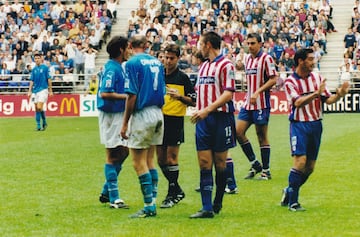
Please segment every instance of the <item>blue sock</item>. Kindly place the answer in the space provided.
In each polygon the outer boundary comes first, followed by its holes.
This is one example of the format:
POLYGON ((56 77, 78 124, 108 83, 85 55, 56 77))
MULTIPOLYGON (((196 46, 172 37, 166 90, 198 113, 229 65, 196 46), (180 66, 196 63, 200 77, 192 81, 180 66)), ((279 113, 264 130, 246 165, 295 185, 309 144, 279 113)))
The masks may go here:
POLYGON ((35 118, 37 126, 37 128, 41 128, 40 123, 41 116, 41 112, 38 112, 38 110, 35 114, 35 118))
POLYGON ((214 204, 218 204, 222 205, 223 198, 226 185, 226 169, 222 170, 217 170, 216 173, 215 181, 216 185, 216 193, 214 201, 214 204))
POLYGON ((106 181, 108 189, 109 197, 111 203, 112 203, 116 200, 119 199, 118 185, 117 174, 115 166, 110 164, 105 164, 105 173, 106 181))
MULTIPOLYGON (((107 196, 109 196, 107 181, 106 180, 103 186, 103 189, 101 193, 107 196)), ((115 166, 115 168, 117 175, 118 176, 122 168, 122 164, 118 163, 117 163, 113 166, 115 166)), ((104 169, 105 171, 105 168, 104 169)), ((106 178, 106 175, 105 176, 106 178)))
POLYGON ((153 191, 152 189, 153 198, 155 199, 157 197, 158 187, 158 174, 157 169, 150 169, 149 171, 151 175, 152 181, 153 191))
POLYGON ((261 154, 262 164, 263 169, 266 170, 270 168, 270 145, 267 145, 260 147, 261 154))
POLYGON ((201 170, 200 173, 200 187, 201 191, 202 207, 203 205, 202 210, 209 211, 213 210, 212 209, 212 197, 213 183, 213 179, 212 170, 201 170))
POLYGON ((232 190, 236 188, 237 187, 235 178, 234 173, 234 168, 233 159, 231 158, 227 158, 226 163, 226 181, 228 188, 232 190))
POLYGON ((143 174, 138 177, 139 179, 140 184, 142 193, 143 195, 144 202, 145 204, 149 204, 152 203, 153 196, 152 177, 150 173, 150 172, 143 174))
POLYGON ((41 114, 41 118, 43 122, 43 125, 46 125, 47 124, 46 120, 45 111, 41 111, 40 114, 41 114))
POLYGON ((241 143, 241 147, 243 151, 247 157, 250 162, 254 161, 255 159, 256 161, 256 157, 251 145, 252 144, 248 141, 246 142, 242 144, 241 143))
POLYGON ((298 203, 299 190, 302 183, 303 177, 303 176, 302 172, 292 168, 290 171, 288 179, 289 183, 289 186, 287 190, 289 195, 289 206, 290 206, 295 203, 298 203))

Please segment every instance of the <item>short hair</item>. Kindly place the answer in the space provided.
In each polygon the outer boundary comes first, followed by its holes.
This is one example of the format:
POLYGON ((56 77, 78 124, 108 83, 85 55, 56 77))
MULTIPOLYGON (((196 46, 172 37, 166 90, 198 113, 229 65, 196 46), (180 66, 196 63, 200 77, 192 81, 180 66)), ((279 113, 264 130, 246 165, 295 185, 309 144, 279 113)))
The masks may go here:
POLYGON ((130 41, 132 48, 145 48, 146 46, 147 40, 145 36, 141 35, 137 35, 133 36, 130 40, 130 41))
POLYGON ((212 31, 209 31, 202 34, 202 39, 204 43, 210 42, 210 43, 214 49, 220 49, 221 45, 221 40, 222 40, 220 35, 212 31))
POLYGON ((257 33, 250 33, 247 35, 247 39, 251 38, 255 38, 259 44, 260 42, 261 44, 262 40, 261 36, 257 33))
POLYGON ((312 50, 314 49, 308 48, 304 48, 297 50, 294 57, 295 65, 296 68, 299 64, 299 59, 305 60, 307 58, 308 54, 315 52, 312 50))
POLYGON ((33 55, 35 59, 35 57, 41 57, 41 54, 40 53, 36 53, 33 55))
POLYGON ((114 36, 109 42, 107 45, 106 50, 109 55, 110 59, 113 59, 118 57, 122 54, 121 53, 120 49, 124 49, 122 50, 125 51, 127 46, 128 46, 128 39, 124 37, 120 36, 114 36))
POLYGON ((180 47, 178 45, 174 44, 170 44, 166 46, 165 49, 165 54, 166 52, 170 53, 174 53, 177 57, 180 57, 180 47))
POLYGON ((201 51, 198 51, 193 55, 202 62, 206 61, 205 60, 205 59, 202 54, 201 51))

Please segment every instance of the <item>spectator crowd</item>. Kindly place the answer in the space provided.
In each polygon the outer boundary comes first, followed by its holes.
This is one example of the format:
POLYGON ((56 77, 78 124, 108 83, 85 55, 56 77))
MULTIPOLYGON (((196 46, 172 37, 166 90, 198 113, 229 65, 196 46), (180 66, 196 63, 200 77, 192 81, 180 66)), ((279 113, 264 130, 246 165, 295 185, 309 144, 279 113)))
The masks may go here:
POLYGON ((45 2, 40 2, 40 0, 24 1, 15 0, 11 3, 5 0, 0 7, 0 59, 1 71, 0 80, 0 92, 5 91, 18 91, 20 87, 24 89, 29 85, 26 81, 31 70, 35 64, 32 56, 36 53, 41 53, 44 59, 44 63, 49 66, 51 75, 54 80, 54 89, 72 85, 74 80, 79 79, 73 75, 73 73, 86 75, 79 78, 85 80, 85 86, 89 86, 91 75, 95 73, 95 58, 98 51, 106 41, 111 32, 112 24, 116 22, 116 2, 113 0, 100 1, 80 0, 73 4, 65 4, 59 0, 48 0, 45 2), (11 76, 15 74, 18 76, 11 76))
MULTIPOLYGON (((281 82, 294 68, 294 54, 299 48, 310 47, 314 48, 318 71, 320 68, 320 61, 323 55, 327 53, 327 35, 337 31, 332 22, 332 7, 329 0, 218 0, 201 1, 197 0, 140 0, 138 9, 131 11, 128 21, 127 37, 137 34, 146 35, 148 42, 148 53, 158 56, 168 44, 177 43, 181 48, 181 56, 178 67, 188 73, 196 73, 198 68, 198 44, 200 35, 207 31, 214 31, 220 34, 223 40, 221 52, 234 62, 240 79, 244 69, 244 58, 248 51, 246 36, 253 31, 260 34, 264 42, 263 49, 275 59, 280 79, 275 89, 281 89, 281 82)), ((60 0, 43 2, 39 0, 18 2, 19 0, 10 3, 5 0, 0 7, 0 91, 17 91, 19 86, 25 88, 27 76, 34 64, 33 54, 40 51, 44 56, 44 61, 49 67, 56 86, 72 86, 77 79, 84 79, 86 88, 90 83, 90 78, 95 72, 95 61, 96 55, 111 33, 112 26, 116 21, 116 0, 97 1, 79 0, 72 4, 63 4, 60 0), (78 77, 72 74, 81 74, 86 75, 78 77), (15 77, 10 74, 23 75, 15 77)), ((360 52, 358 48, 360 37, 360 5, 359 0, 355 0, 349 33, 344 37, 344 60, 339 67, 339 77, 346 77, 346 71, 357 70, 360 66, 360 52), (348 59, 350 66, 347 70, 346 59, 348 59)))
MULTIPOLYGON (((170 4, 168 0, 147 2, 146 0, 140 0, 139 7, 136 11, 132 11, 129 20, 128 38, 136 34, 144 34, 148 40, 150 54, 157 55, 168 44, 175 43, 181 46, 182 52, 180 68, 188 72, 192 72, 194 67, 192 65, 194 61, 192 57, 196 54, 200 35, 206 31, 214 31, 222 35, 223 43, 221 52, 234 62, 238 71, 242 71, 244 67, 244 59, 247 52, 246 38, 247 34, 254 32, 261 34, 264 44, 263 50, 270 54, 276 61, 278 72, 291 72, 294 68, 294 54, 299 48, 310 47, 314 48, 316 59, 319 63, 322 56, 327 53, 326 44, 326 35, 337 31, 331 21, 332 15, 332 8, 328 0, 305 0, 301 1, 287 0, 270 0, 264 1, 258 0, 210 1, 201 3, 199 0, 189 1, 173 0, 170 4)), ((285 78, 287 73, 281 73, 285 78)), ((317 68, 320 69, 320 63, 317 68)))

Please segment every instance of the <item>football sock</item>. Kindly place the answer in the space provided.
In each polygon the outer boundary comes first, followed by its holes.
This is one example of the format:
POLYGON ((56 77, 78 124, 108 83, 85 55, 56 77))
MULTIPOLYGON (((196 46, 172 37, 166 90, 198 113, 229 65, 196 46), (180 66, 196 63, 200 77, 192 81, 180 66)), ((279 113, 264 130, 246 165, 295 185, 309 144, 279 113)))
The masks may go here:
POLYGON ((149 171, 151 175, 152 181, 152 191, 153 199, 155 202, 156 196, 157 198, 158 186, 158 174, 157 169, 150 169, 149 171))
POLYGON ((212 195, 213 183, 213 179, 212 170, 201 170, 200 173, 200 187, 201 191, 202 207, 203 205, 202 209, 206 211, 211 211, 212 209, 212 195))
POLYGON ((222 204, 222 202, 226 185, 226 171, 224 170, 217 170, 216 173, 215 181, 216 183, 216 193, 214 201, 214 204, 222 204))
POLYGON ((169 177, 169 194, 173 194, 177 193, 181 191, 181 189, 178 183, 179 171, 179 166, 177 165, 170 165, 169 167, 168 165, 169 177))
POLYGON ((250 162, 254 161, 255 159, 256 161, 256 157, 251 145, 252 144, 248 141, 244 142, 246 143, 241 144, 241 147, 243 151, 247 157, 250 162))
POLYGON ((140 184, 142 193, 143 195, 143 199, 145 204, 151 204, 153 200, 152 201, 153 197, 152 177, 150 173, 151 172, 148 172, 143 174, 138 177, 139 179, 140 184))
POLYGON ((43 125, 46 125, 47 124, 46 120, 45 111, 41 111, 40 114, 41 114, 41 118, 43 122, 43 125))
POLYGON ((263 169, 265 170, 269 169, 270 165, 269 167, 270 161, 270 145, 266 145, 261 147, 260 148, 261 153, 262 165, 263 169))
POLYGON ((290 171, 288 179, 289 183, 288 191, 289 197, 289 206, 290 206, 295 203, 298 203, 299 190, 302 183, 303 177, 303 173, 300 171, 293 168, 290 171))
MULTIPOLYGON (((120 163, 116 163, 114 164, 117 175, 118 176, 122 168, 122 164, 120 163)), ((107 182, 105 182, 103 188, 102 194, 108 195, 109 194, 108 191, 108 187, 107 182)))
POLYGON ((37 128, 42 128, 40 126, 41 112, 38 112, 38 110, 35 114, 35 118, 37 126, 37 128))
POLYGON ((302 179, 302 183, 301 181, 300 187, 306 182, 310 175, 307 175, 303 174, 302 179))
POLYGON ((117 178, 117 174, 115 166, 110 164, 105 164, 105 173, 106 181, 108 189, 109 197, 111 203, 112 203, 116 200, 119 199, 118 184, 117 178))
MULTIPOLYGON (((107 196, 109 195, 107 182, 105 179, 105 182, 103 186, 103 189, 101 193, 107 196)), ((114 164, 117 175, 118 176, 122 168, 122 164, 118 163, 116 163, 114 164)), ((105 176, 106 178, 106 175, 105 176)))
POLYGON ((227 158, 226 163, 226 182, 229 189, 232 190, 236 188, 237 187, 235 178, 234 173, 234 168, 233 159, 231 158, 227 158))

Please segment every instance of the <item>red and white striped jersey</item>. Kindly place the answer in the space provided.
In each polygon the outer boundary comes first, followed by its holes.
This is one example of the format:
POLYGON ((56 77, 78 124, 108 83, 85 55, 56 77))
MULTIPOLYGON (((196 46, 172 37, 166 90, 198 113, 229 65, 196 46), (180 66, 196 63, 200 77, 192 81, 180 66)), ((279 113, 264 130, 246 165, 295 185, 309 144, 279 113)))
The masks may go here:
MULTIPOLYGON (((227 58, 219 54, 212 62, 206 61, 202 64, 199 71, 197 84, 196 87, 198 95, 197 96, 197 109, 200 110, 205 108, 216 101, 223 93, 226 90, 235 91, 235 68, 232 62, 227 58)), ((224 112, 234 112, 235 110, 234 105, 232 100, 222 106, 218 108, 217 111, 224 112)))
POLYGON ((307 78, 301 78, 298 74, 294 73, 288 77, 285 81, 284 86, 287 99, 289 103, 290 109, 289 119, 292 121, 314 121, 322 119, 322 101, 331 96, 331 92, 326 87, 325 90, 321 95, 321 96, 313 100, 305 106, 299 108, 294 106, 295 101, 300 97, 306 95, 310 94, 318 90, 322 81, 324 80, 322 76, 317 73, 311 72, 307 78))
POLYGON ((253 93, 255 92, 263 85, 268 81, 270 77, 277 75, 275 63, 272 57, 266 53, 260 51, 254 59, 251 54, 248 54, 245 59, 245 71, 247 83, 247 92, 243 106, 247 110, 258 110, 271 107, 270 102, 270 89, 260 93, 255 104, 254 105, 250 104, 250 99, 253 93))

